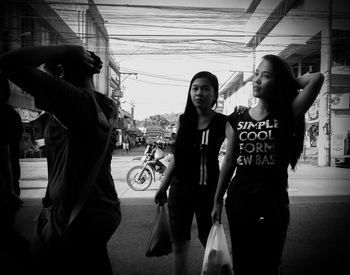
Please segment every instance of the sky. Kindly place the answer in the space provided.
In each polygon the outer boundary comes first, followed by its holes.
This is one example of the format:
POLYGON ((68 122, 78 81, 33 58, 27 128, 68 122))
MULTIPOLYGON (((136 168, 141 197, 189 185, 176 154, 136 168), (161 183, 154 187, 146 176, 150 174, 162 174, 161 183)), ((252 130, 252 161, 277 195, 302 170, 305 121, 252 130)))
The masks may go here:
MULTIPOLYGON (((328 15, 328 0, 310 0, 304 2, 302 9, 293 9, 270 31, 269 36, 258 45, 253 56, 253 47, 246 47, 247 43, 258 30, 281 0, 266 0, 260 1, 256 11, 252 15, 245 12, 251 1, 246 0, 106 0, 94 0, 98 7, 105 21, 105 25, 109 34, 111 54, 120 67, 121 74, 121 84, 124 94, 122 107, 129 112, 131 104, 135 106, 135 119, 141 120, 155 114, 174 113, 183 112, 187 96, 190 81, 193 75, 202 70, 210 71, 218 77, 221 88, 235 72, 246 72, 248 76, 253 73, 254 67, 258 65, 261 57, 266 54, 278 54, 289 45, 293 44, 306 45, 309 39, 317 34, 320 30, 321 18, 328 15)), ((339 19, 333 21, 334 28, 348 27, 348 16, 340 15, 339 19)), ((333 0, 333 10, 342 11, 341 5, 345 2, 341 0, 333 0)))
POLYGON ((104 19, 106 27, 110 37, 110 48, 115 61, 119 64, 121 73, 121 84, 124 94, 122 107, 129 111, 132 103, 135 107, 135 119, 140 120, 156 114, 183 112, 191 78, 195 73, 204 70, 214 73, 218 78, 221 85, 237 70, 252 70, 251 62, 247 59, 247 49, 243 49, 244 35, 244 28, 247 17, 244 11, 250 1, 236 0, 207 1, 203 0, 168 0, 156 1, 133 0, 123 1, 95 0, 104 19))

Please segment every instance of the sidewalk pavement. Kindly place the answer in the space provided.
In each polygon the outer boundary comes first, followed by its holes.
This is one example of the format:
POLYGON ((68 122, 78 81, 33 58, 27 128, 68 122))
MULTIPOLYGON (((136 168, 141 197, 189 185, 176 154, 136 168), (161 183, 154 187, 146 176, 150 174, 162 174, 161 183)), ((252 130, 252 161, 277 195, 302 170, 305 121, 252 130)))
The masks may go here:
MULTIPOLYGON (((349 257, 350 231, 349 221, 350 213, 350 197, 344 198, 341 202, 329 203, 319 203, 317 197, 309 197, 300 201, 292 198, 291 209, 291 222, 284 252, 283 270, 285 275, 301 275, 350 274, 350 270, 348 262, 349 257)), ((146 244, 156 209, 152 198, 121 198, 122 220, 121 224, 109 241, 108 248, 114 274, 123 275, 165 275, 172 274, 173 255, 151 258, 145 257, 146 244)), ((32 233, 33 221, 40 208, 40 199, 24 199, 25 205, 19 212, 17 218, 17 229, 25 238, 30 239, 32 233)), ((195 219, 192 228, 192 236, 191 251, 189 260, 191 270, 190 274, 200 274, 204 250, 197 238, 197 227, 195 219)), ((226 214, 222 213, 222 217, 226 235, 229 242, 229 235, 226 214)))
MULTIPOLYGON (((350 255, 350 193, 345 193, 332 196, 291 196, 291 221, 285 247, 282 267, 285 275, 297 275, 350 274, 350 266, 348 262, 350 255)), ((140 192, 129 190, 120 194, 122 214, 122 222, 110 240, 108 246, 109 253, 114 273, 120 275, 165 275, 172 274, 173 260, 173 255, 156 258, 145 258, 145 248, 154 216, 157 208, 152 201, 156 188, 140 192)), ((35 198, 24 198, 24 206, 18 211, 16 228, 25 238, 30 239, 32 233, 33 221, 41 206, 39 195, 35 198)), ((319 168, 311 165, 301 167, 293 177, 297 180, 302 180, 306 174, 313 176, 316 181, 320 178, 327 178, 331 181, 336 180, 349 183, 349 170, 332 167, 319 168)), ((190 274, 200 274, 204 250, 197 238, 197 227, 195 219, 192 228, 192 239, 190 256, 189 260, 190 266, 190 274)), ((225 211, 222 215, 224 228, 229 242, 228 226, 225 211)), ((114 156, 118 158, 129 158, 132 156, 114 156)))
MULTIPOLYGON (((142 156, 145 149, 146 148, 142 145, 140 145, 138 146, 133 148, 127 153, 123 152, 123 150, 119 148, 113 151, 113 159, 124 160, 129 160, 133 158, 138 156, 142 156)), ((44 158, 23 158, 22 157, 21 162, 29 162, 46 161, 46 158, 42 157, 44 158)))

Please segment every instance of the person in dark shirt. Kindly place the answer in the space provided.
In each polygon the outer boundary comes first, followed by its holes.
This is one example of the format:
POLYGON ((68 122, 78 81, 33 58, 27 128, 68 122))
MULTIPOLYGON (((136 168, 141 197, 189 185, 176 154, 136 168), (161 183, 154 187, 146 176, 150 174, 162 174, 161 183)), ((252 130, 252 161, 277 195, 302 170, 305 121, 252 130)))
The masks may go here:
POLYGON ((14 218, 14 212, 11 206, 11 199, 13 191, 12 182, 12 172, 10 158, 10 139, 8 134, 10 131, 10 122, 7 113, 3 107, 3 103, 5 98, 3 89, 1 87, 0 94, 1 102, 0 115, 0 119, 2 130, 0 137, 0 217, 2 222, 0 228, 0 265, 1 263, 0 272, 2 272, 9 268, 8 264, 13 258, 9 255, 10 243, 8 243, 9 236, 12 235, 14 218))
POLYGON ((323 75, 319 73, 308 74, 295 79, 290 67, 286 61, 275 55, 264 56, 253 77, 253 96, 259 99, 258 104, 239 115, 235 112, 227 118, 231 126, 227 146, 226 154, 222 164, 212 214, 213 222, 221 220, 221 211, 223 203, 223 196, 228 186, 227 197, 225 202, 230 231, 234 274, 240 275, 263 274, 278 274, 289 221, 288 174, 288 165, 294 170, 303 149, 305 129, 304 114, 313 103, 319 92, 323 82, 323 75), (236 167, 235 176, 230 180, 236 167))
POLYGON ((16 213, 21 208, 23 203, 19 196, 19 181, 20 175, 19 152, 19 144, 22 132, 22 123, 19 115, 7 102, 10 95, 10 89, 8 81, 3 74, 0 74, 0 123, 2 130, 0 137, 0 217, 1 221, 0 232, 0 274, 31 274, 32 270, 32 266, 29 241, 27 240, 16 231, 15 226, 16 213))
POLYGON ((19 163, 20 155, 20 142, 22 137, 23 129, 21 118, 19 114, 15 111, 13 107, 7 104, 10 94, 10 90, 8 80, 0 73, 0 83, 2 91, 0 97, 0 102, 2 110, 6 113, 6 117, 10 122, 8 126, 7 132, 2 134, 8 135, 9 137, 10 158, 12 173, 12 178, 13 190, 16 195, 20 197, 20 182, 19 184, 20 176, 20 161, 19 163))
POLYGON ((175 274, 188 275, 188 255, 190 247, 192 219, 195 214, 198 227, 198 237, 204 248, 212 225, 210 216, 219 172, 218 152, 225 137, 226 116, 216 112, 212 109, 217 104, 218 92, 218 81, 216 76, 205 70, 194 75, 190 83, 185 111, 179 118, 178 128, 174 149, 174 158, 171 159, 158 191, 155 196, 156 203, 164 204, 167 200, 166 192, 170 185, 168 204, 171 236, 173 245, 175 274))
POLYGON ((7 104, 10 94, 10 89, 8 81, 0 72, 0 105, 1 117, 0 115, 2 131, 1 135, 2 153, 3 168, 1 188, 4 192, 2 192, 2 202, 6 202, 9 208, 6 207, 9 220, 9 226, 13 229, 16 211, 20 208, 23 203, 19 197, 20 191, 19 181, 20 177, 19 150, 20 143, 22 132, 22 125, 20 116, 13 108, 13 107, 7 104))
POLYGON ((50 119, 44 133, 48 167, 48 185, 46 198, 56 211, 55 219, 58 226, 67 232, 64 242, 53 250, 52 254, 39 264, 50 274, 113 274, 107 251, 107 243, 121 221, 120 204, 111 173, 110 165, 115 144, 115 135, 108 140, 110 129, 116 127, 117 110, 113 101, 95 90, 93 82, 93 75, 100 72, 102 65, 101 59, 91 52, 86 51, 83 47, 74 45, 57 45, 23 48, 8 52, 0 56, 0 68, 7 78, 27 92, 34 96, 36 106, 50 114, 50 119), (80 200, 81 196, 88 196, 82 207, 72 223, 69 223, 72 211, 80 200), (86 187, 90 180, 90 172, 95 170, 95 164, 103 157, 102 164, 92 185, 91 190, 86 187), (47 71, 54 72, 49 74, 37 68, 44 63, 47 71), (100 155, 107 146, 107 152, 104 156, 100 155))

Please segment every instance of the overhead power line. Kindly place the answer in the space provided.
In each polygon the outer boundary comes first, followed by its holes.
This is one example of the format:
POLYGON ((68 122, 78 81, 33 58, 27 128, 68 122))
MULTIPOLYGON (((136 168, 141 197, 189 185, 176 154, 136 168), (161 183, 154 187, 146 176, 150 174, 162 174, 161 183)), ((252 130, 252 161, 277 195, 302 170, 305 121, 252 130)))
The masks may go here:
POLYGON ((138 79, 129 79, 131 80, 144 83, 156 85, 167 86, 182 87, 189 87, 185 85, 181 85, 166 83, 159 83, 147 81, 142 80, 138 79))
MULTIPOLYGON (((183 6, 149 5, 124 4, 108 3, 101 1, 95 0, 93 4, 86 2, 57 1, 49 1, 31 0, 32 4, 54 5, 69 6, 87 6, 94 5, 98 7, 112 7, 132 9, 153 9, 158 10, 181 11, 208 12, 207 11, 222 13, 230 13, 239 14, 246 13, 246 8, 214 7, 188 6, 183 6)), ((324 10, 322 11, 318 10, 304 9, 295 9, 300 10, 312 16, 321 15, 319 14, 325 15, 329 14, 328 10, 324 10)), ((254 14, 262 14, 269 13, 272 9, 263 9, 259 8, 254 11, 254 14)), ((14 3, 28 4, 28 0, 13 0, 14 3)), ((333 11, 333 16, 340 14, 346 14, 346 11, 333 11)))
POLYGON ((157 74, 154 74, 138 70, 126 68, 125 67, 121 67, 122 70, 133 73, 137 73, 137 74, 146 76, 151 77, 168 80, 180 82, 188 83, 188 80, 174 77, 170 76, 161 75, 157 74))

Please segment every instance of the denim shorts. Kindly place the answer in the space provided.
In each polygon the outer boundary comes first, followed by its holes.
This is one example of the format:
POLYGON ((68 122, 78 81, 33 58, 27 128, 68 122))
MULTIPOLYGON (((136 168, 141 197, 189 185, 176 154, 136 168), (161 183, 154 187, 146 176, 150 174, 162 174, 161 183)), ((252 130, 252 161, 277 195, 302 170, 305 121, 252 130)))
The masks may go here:
POLYGON ((198 237, 204 247, 212 225, 211 214, 214 194, 208 190, 207 186, 201 186, 188 188, 183 186, 171 186, 170 188, 168 202, 169 218, 171 237, 173 242, 179 242, 191 240, 191 231, 193 218, 195 214, 198 230, 198 237))

